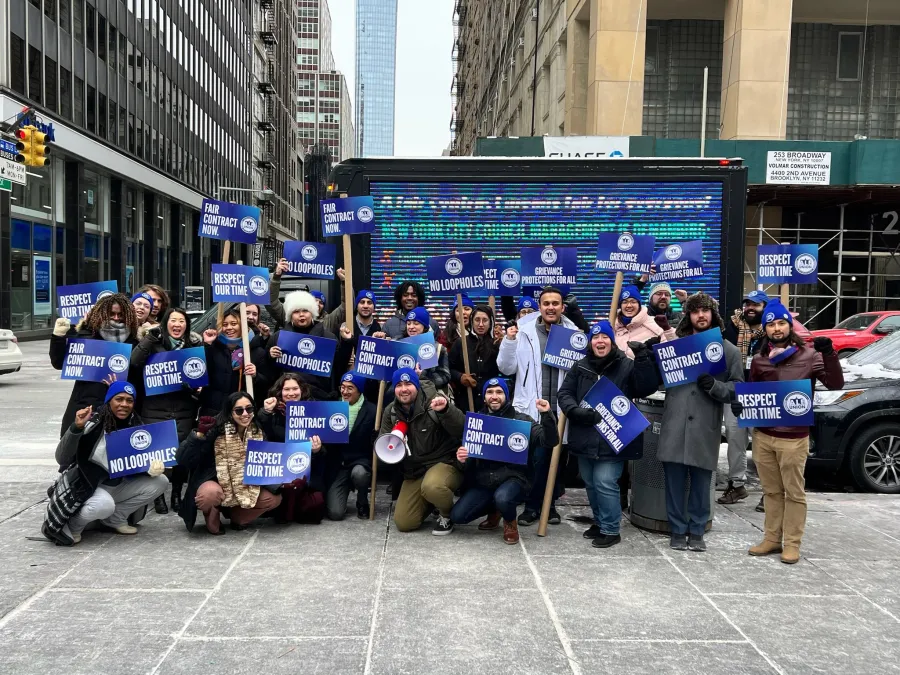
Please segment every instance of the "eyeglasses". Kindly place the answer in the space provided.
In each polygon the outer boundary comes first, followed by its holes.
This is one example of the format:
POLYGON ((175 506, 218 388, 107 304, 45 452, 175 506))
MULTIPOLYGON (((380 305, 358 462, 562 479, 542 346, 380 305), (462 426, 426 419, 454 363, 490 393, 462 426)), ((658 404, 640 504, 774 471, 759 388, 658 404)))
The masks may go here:
POLYGON ((233 408, 233 413, 238 416, 242 416, 245 414, 252 416, 255 412, 252 406, 245 407, 237 407, 233 408))

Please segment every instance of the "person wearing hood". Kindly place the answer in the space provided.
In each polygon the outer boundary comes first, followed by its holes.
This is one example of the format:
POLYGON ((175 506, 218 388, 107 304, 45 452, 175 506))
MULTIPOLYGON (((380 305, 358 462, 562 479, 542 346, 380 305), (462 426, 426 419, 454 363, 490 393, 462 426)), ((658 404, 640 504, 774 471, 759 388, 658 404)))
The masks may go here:
MULTIPOLYGON (((743 363, 745 381, 749 379, 750 362, 757 351, 765 332, 762 322, 763 312, 770 298, 762 291, 755 290, 744 295, 741 309, 735 311, 725 323, 724 338, 738 347, 743 363)), ((746 498, 749 494, 745 487, 747 464, 746 452, 750 437, 750 429, 739 427, 737 418, 732 412, 730 407, 726 407, 724 413, 725 434, 728 445, 729 480, 728 485, 722 496, 716 502, 720 504, 734 504, 746 498)), ((761 500, 756 510, 762 510, 764 496, 761 500)))
MULTIPOLYGON (((510 377, 515 376, 516 386, 512 404, 518 412, 525 414, 535 422, 539 421, 539 412, 535 404, 538 399, 549 401, 552 410, 558 410, 557 393, 564 380, 565 371, 543 364, 542 360, 545 352, 551 325, 560 325, 572 329, 576 328, 575 324, 564 315, 563 293, 558 289, 548 286, 543 289, 538 300, 539 311, 523 317, 515 326, 508 326, 505 337, 500 343, 497 361, 499 372, 510 377)), ((539 517, 549 472, 552 447, 537 448, 534 454, 534 470, 533 483, 525 502, 525 509, 518 519, 518 524, 526 526, 533 524, 539 517)), ((549 514, 549 524, 561 524, 561 517, 555 508, 555 500, 563 494, 562 481, 557 480, 549 514)))
MULTIPOLYGON (((375 318, 376 303, 374 293, 369 290, 360 290, 356 296, 356 310, 354 322, 349 327, 346 321, 340 324, 339 329, 340 340, 335 357, 335 368, 336 374, 341 374, 353 369, 355 361, 355 350, 359 336, 370 336, 376 338, 383 338, 387 337, 380 324, 375 318)), ((377 402, 378 382, 374 380, 369 380, 363 390, 366 399, 373 402, 377 402)))
POLYGON ((667 318, 664 314, 650 315, 647 308, 642 305, 641 294, 636 286, 632 285, 623 288, 620 295, 619 307, 615 324, 615 340, 619 350, 624 351, 629 358, 633 358, 633 354, 628 346, 629 342, 645 342, 651 338, 658 337, 660 342, 675 339, 675 329, 670 326, 667 318))
MULTIPOLYGON (((57 370, 63 370, 67 352, 68 338, 91 339, 133 345, 137 344, 136 336, 139 324, 133 305, 125 294, 117 293, 100 298, 84 318, 73 327, 68 319, 62 318, 57 319, 50 339, 49 354, 51 365, 57 370)), ((89 407, 99 407, 104 400, 108 389, 109 382, 95 382, 79 380, 74 382, 67 406, 62 418, 60 437, 64 435, 74 421, 76 411, 89 407)), ((140 373, 130 373, 128 379, 136 382, 140 373)))
MULTIPOLYGON (((450 516, 451 521, 458 524, 465 524, 483 516, 488 517, 478 525, 478 529, 484 531, 496 529, 503 519, 503 539, 508 544, 516 544, 519 540, 517 517, 517 507, 524 501, 528 486, 528 465, 493 461, 468 457, 468 450, 462 445, 457 451, 457 460, 464 465, 464 486, 462 494, 452 509, 450 516)), ((530 460, 531 448, 552 447, 559 443, 557 420, 547 400, 539 399, 535 403, 540 415, 540 422, 535 422, 528 416, 515 410, 510 401, 508 386, 503 378, 491 378, 485 381, 480 398, 485 402, 480 414, 528 422, 531 426, 528 454, 530 460)))
MULTIPOLYGON (((762 556, 780 552, 782 563, 791 564, 798 562, 806 522, 807 508, 804 481, 805 466, 809 453, 809 426, 778 426, 753 428, 753 455, 765 497, 765 524, 763 541, 749 549, 749 555, 762 556)), ((750 382, 766 382, 796 380, 817 380, 830 390, 841 390, 845 384, 841 365, 830 338, 816 337, 811 348, 794 332, 792 315, 778 299, 767 303, 763 316, 765 335, 751 363, 750 382)))
POLYGON ((264 361, 265 353, 262 348, 252 346, 255 335, 251 333, 249 337, 251 342, 251 362, 245 366, 240 313, 236 306, 224 313, 221 330, 217 331, 213 328, 205 330, 202 337, 204 344, 208 378, 208 383, 200 393, 200 416, 213 417, 221 412, 226 399, 232 394, 245 389, 246 377, 253 377, 254 388, 259 390, 260 398, 264 395, 267 379, 260 371, 260 364, 264 361))
MULTIPOLYGON (((725 371, 716 375, 702 374, 696 381, 667 389, 657 455, 664 468, 666 495, 666 508, 671 530, 670 547, 677 550, 705 551, 704 531, 711 516, 710 485, 718 463, 723 407, 729 404, 734 410, 734 382, 744 382, 742 362, 737 347, 723 340, 725 371), (688 479, 690 484, 687 500, 685 494, 688 479)), ((684 304, 684 315, 676 331, 678 339, 710 330, 720 334, 724 327, 718 311, 718 303, 710 296, 701 292, 690 296, 684 304)))
MULTIPOLYGON (((394 289, 394 299, 397 308, 395 314, 385 322, 383 329, 390 339, 399 339, 403 337, 406 328, 407 316, 413 309, 425 307, 426 297, 423 287, 415 281, 401 281, 394 289)), ((441 330, 436 321, 430 320, 429 327, 437 338, 441 330)))
POLYGON ((475 308, 470 320, 472 330, 467 339, 466 344, 469 357, 470 373, 466 375, 461 340, 453 344, 449 354, 449 362, 454 399, 465 412, 476 412, 483 407, 482 393, 485 381, 500 376, 497 361, 498 346, 500 339, 495 338, 493 311, 486 305, 480 305, 475 308), (466 388, 471 388, 473 392, 474 410, 469 410, 466 388))
POLYGON ((580 474, 584 482, 593 517, 593 524, 583 534, 597 548, 608 548, 621 542, 620 527, 622 511, 619 481, 627 460, 640 460, 643 455, 643 433, 617 454, 600 434, 595 425, 604 421, 600 413, 591 407, 582 404, 588 393, 602 377, 606 377, 629 399, 647 397, 658 389, 659 377, 652 350, 649 346, 639 342, 629 343, 634 359, 630 359, 617 347, 612 326, 608 321, 600 321, 592 326, 589 332, 590 341, 588 354, 569 370, 559 391, 560 410, 567 416, 569 427, 569 451, 577 457, 580 474))
MULTIPOLYGON (((458 341, 461 336, 462 332, 458 322, 458 308, 457 303, 454 303, 444 329, 440 334, 437 339, 445 348, 449 353, 454 344, 458 341)), ((475 308, 474 302, 467 295, 463 293, 462 298, 464 325, 466 331, 467 339, 472 333, 471 320, 471 316, 475 308)))
POLYGON ((163 474, 164 466, 162 460, 153 460, 146 475, 136 475, 110 479, 106 447, 106 434, 141 425, 142 421, 134 412, 136 393, 134 386, 125 381, 116 381, 110 385, 102 404, 96 412, 91 405, 77 411, 72 423, 58 444, 55 455, 62 475, 53 488, 42 532, 48 538, 61 545, 72 545, 80 542, 85 528, 91 523, 97 521, 121 535, 135 535, 139 530, 129 523, 129 518, 139 521, 143 516, 146 506, 165 492, 169 482, 163 474))
POLYGON ((455 454, 462 440, 465 417, 445 396, 437 392, 430 380, 420 380, 416 372, 409 368, 400 368, 394 372, 391 385, 394 392, 394 399, 385 409, 381 422, 380 435, 388 434, 401 422, 406 428, 406 442, 408 454, 400 464, 404 479, 398 494, 394 511, 394 523, 400 532, 414 531, 420 527, 434 506, 440 512, 432 532, 435 536, 446 535, 453 531, 453 523, 450 517, 455 492, 462 484, 462 471, 455 454))
MULTIPOLYGON (((143 375, 145 365, 152 355, 203 346, 202 340, 190 331, 190 319, 186 311, 180 308, 170 308, 161 318, 160 324, 150 329, 138 345, 133 348, 131 356, 131 367, 143 375)), ((176 424, 179 444, 185 440, 193 428, 199 406, 199 391, 191 388, 185 382, 180 390, 151 396, 144 396, 139 407, 139 413, 145 424, 174 420, 176 424)), ((171 482, 172 486, 171 503, 172 511, 177 513, 180 509, 182 489, 188 474, 182 467, 176 466, 171 471, 171 482)), ((163 494, 154 503, 155 512, 162 514, 169 513, 163 494)))
MULTIPOLYGON (((448 351, 436 340, 435 345, 439 359, 437 366, 421 371, 421 377, 430 380, 436 389, 440 392, 446 392, 451 380, 448 351)), ((408 313, 404 332, 400 338, 405 338, 425 334, 433 323, 427 310, 422 307, 417 307, 408 313)))

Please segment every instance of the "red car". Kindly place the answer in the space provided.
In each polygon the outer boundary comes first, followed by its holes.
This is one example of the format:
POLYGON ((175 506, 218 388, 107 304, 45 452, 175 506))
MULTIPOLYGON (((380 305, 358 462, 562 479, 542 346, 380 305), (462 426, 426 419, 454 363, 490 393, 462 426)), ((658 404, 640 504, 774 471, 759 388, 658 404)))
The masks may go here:
POLYGON ((880 311, 856 314, 844 320, 832 329, 819 330, 813 331, 803 339, 810 343, 816 337, 826 337, 831 338, 835 349, 842 358, 900 329, 900 311, 880 311))

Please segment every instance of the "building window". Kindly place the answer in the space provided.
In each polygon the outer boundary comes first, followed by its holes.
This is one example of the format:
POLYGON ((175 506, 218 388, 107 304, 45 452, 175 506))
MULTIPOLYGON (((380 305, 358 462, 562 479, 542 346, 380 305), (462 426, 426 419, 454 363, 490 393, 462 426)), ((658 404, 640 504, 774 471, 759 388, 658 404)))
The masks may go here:
POLYGON ((861 78, 863 34, 858 32, 839 32, 838 37, 838 52, 837 79, 841 81, 857 81, 861 78))
POLYGON ((77 41, 82 42, 84 41, 84 0, 73 0, 73 20, 74 36, 77 41))
POLYGON ((57 110, 57 63, 52 59, 45 56, 45 106, 55 113, 57 110))
POLYGON ((108 51, 108 62, 109 66, 113 71, 114 76, 117 66, 116 62, 117 56, 117 30, 111 25, 109 26, 108 51))
POLYGON ((85 9, 85 46, 89 51, 94 52, 96 39, 96 29, 95 10, 89 3, 85 9))
POLYGON ((107 97, 103 94, 99 94, 98 99, 98 110, 97 114, 98 128, 97 132, 100 137, 105 139, 107 136, 107 97))
POLYGON ((106 48, 107 44, 106 25, 107 27, 106 20, 102 15, 98 15, 97 20, 97 53, 99 58, 105 61, 107 57, 107 53, 106 48))
POLYGON ((59 24, 62 29, 68 32, 70 31, 70 5, 69 0, 59 0, 59 24))
POLYGON ((74 121, 77 126, 84 127, 84 81, 80 78, 76 76, 75 79, 75 86, 73 91, 74 95, 74 121))
POLYGON ((39 50, 33 47, 29 46, 29 97, 37 103, 42 103, 42 63, 41 54, 39 50))
POLYGON ((655 74, 658 70, 658 57, 659 35, 659 28, 648 26, 646 32, 645 63, 645 73, 650 74, 655 74))
POLYGON ((114 101, 110 100, 109 104, 108 121, 108 140, 112 143, 116 143, 117 136, 116 132, 117 110, 117 106, 114 101))
POLYGON ((44 0, 44 12, 47 17, 52 21, 56 21, 56 0, 44 0))
MULTIPOLYGON (((120 106, 119 109, 118 144, 124 150, 127 146, 127 129, 128 127, 126 119, 126 109, 120 106)), ((133 132, 132 137, 133 139, 133 132)))
POLYGON ((23 39, 12 33, 11 32, 10 37, 11 73, 11 89, 25 96, 26 90, 25 65, 25 43, 23 39))
POLYGON ((88 84, 87 90, 86 103, 86 128, 92 133, 96 133, 96 89, 88 84))
POLYGON ((60 112, 63 118, 68 120, 72 120, 71 87, 71 75, 70 71, 64 68, 60 68, 60 75, 59 79, 60 91, 60 112))

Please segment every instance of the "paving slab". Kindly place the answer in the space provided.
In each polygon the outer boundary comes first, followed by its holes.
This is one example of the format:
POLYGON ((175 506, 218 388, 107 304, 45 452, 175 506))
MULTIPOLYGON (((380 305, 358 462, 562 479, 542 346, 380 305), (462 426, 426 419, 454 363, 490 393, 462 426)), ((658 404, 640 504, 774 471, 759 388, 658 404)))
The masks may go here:
POLYGON ((778 672, 750 645, 741 641, 729 642, 627 642, 619 641, 601 642, 575 641, 572 646, 584 673, 597 673, 629 675, 697 675, 701 673, 739 673, 743 675, 764 675, 778 672))
POLYGON ((898 566, 896 561, 892 560, 867 561, 863 560, 829 560, 817 559, 810 562, 811 566, 821 570, 830 578, 844 587, 844 592, 856 592, 891 613, 900 619, 900 583, 898 583, 898 566))

